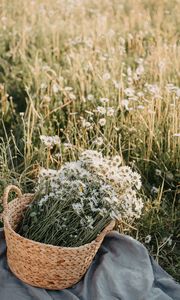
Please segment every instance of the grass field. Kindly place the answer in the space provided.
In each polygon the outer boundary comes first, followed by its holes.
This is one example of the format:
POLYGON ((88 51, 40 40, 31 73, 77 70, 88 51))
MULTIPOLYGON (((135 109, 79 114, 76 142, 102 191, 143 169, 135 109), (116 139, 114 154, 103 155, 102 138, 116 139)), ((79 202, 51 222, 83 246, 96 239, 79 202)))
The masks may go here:
POLYGON ((53 0, 30 1, 18 0, 0 0, 0 144, 0 195, 7 183, 13 183, 21 187, 24 192, 33 190, 39 166, 58 168, 66 161, 76 158, 83 149, 97 149, 108 155, 115 154, 121 155, 125 164, 130 165, 141 174, 143 183, 142 195, 145 203, 142 218, 134 223, 120 225, 120 231, 129 234, 145 244, 149 251, 165 270, 169 272, 176 280, 180 280, 180 206, 178 200, 180 192, 180 35, 179 0, 135 0, 53 0), (47 151, 41 143, 40 135, 53 136, 58 135, 62 143, 47 151))

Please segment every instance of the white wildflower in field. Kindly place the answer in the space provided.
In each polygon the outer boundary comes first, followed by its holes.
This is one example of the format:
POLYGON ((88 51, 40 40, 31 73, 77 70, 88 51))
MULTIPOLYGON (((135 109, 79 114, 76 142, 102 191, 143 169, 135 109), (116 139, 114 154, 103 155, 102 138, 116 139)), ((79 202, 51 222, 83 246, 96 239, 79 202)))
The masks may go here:
POLYGON ((49 136, 41 135, 40 138, 41 141, 46 147, 51 148, 56 145, 60 145, 60 140, 59 136, 55 135, 57 136, 49 136))
POLYGON ((104 142, 102 137, 98 137, 94 140, 94 144, 99 145, 97 146, 102 146, 104 142))
POLYGON ((161 176, 162 175, 162 171, 158 169, 155 169, 155 173, 157 176, 161 176))
POLYGON ((144 66, 142 64, 138 66, 135 72, 138 77, 140 77, 144 72, 144 66))
POLYGON ((145 86, 148 92, 155 96, 159 96, 160 94, 160 89, 158 85, 156 84, 147 84, 146 82, 145 86))
POLYGON ((97 109, 96 109, 99 114, 105 115, 106 113, 106 109, 104 107, 100 106, 98 106, 97 109))
POLYGON ((160 189, 154 186, 152 186, 151 191, 152 194, 158 194, 159 190, 160 189))
POLYGON ((55 82, 52 86, 52 89, 55 94, 59 92, 60 90, 60 88, 58 84, 56 83, 55 82))
POLYGON ((105 104, 109 102, 109 99, 107 98, 100 98, 100 102, 103 104, 105 104))
POLYGON ((93 101, 94 99, 94 95, 92 94, 88 94, 87 97, 88 102, 89 101, 93 101))
POLYGON ((147 235, 145 238, 145 243, 148 244, 150 243, 151 239, 151 235, 147 235))
POLYGON ((101 120, 100 118, 98 122, 100 126, 105 126, 106 122, 106 119, 105 118, 101 118, 101 120))
POLYGON ((63 89, 67 92, 70 92, 74 89, 72 87, 68 86, 67 86, 63 89))
POLYGON ((180 133, 176 133, 172 136, 176 137, 180 137, 180 133))
POLYGON ((108 81, 111 77, 111 75, 107 72, 108 73, 104 73, 102 77, 103 81, 108 81))
POLYGON ((73 144, 69 143, 64 143, 63 146, 67 149, 71 149, 75 146, 73 144))
POLYGON ((47 88, 47 84, 45 83, 41 83, 40 88, 43 90, 47 88))
POLYGON ((124 99, 121 101, 121 105, 127 110, 129 110, 129 100, 128 99, 124 99))
POLYGON ((110 116, 114 116, 115 112, 115 109, 112 107, 108 107, 107 110, 107 116, 112 117, 110 116))
POLYGON ((168 237, 164 237, 162 240, 163 245, 164 244, 168 244, 166 245, 170 247, 171 246, 172 246, 173 241, 172 240, 172 234, 168 237))
POLYGON ((125 95, 129 97, 130 97, 134 96, 135 92, 136 91, 132 88, 126 88, 124 91, 125 95))
POLYGON ((113 80, 114 87, 117 89, 121 89, 121 83, 117 81, 113 80))
POLYGON ((88 129, 92 129, 92 124, 88 121, 86 121, 83 117, 81 121, 82 123, 82 127, 88 129))

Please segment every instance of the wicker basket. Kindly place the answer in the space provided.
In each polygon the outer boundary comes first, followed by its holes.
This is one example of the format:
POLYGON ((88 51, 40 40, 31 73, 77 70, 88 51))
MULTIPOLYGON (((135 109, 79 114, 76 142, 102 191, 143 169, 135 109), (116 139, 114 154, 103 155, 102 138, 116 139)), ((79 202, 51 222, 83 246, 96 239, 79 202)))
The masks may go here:
POLYGON ((25 238, 16 233, 15 231, 18 224, 22 218, 22 212, 26 209, 28 204, 33 201, 33 194, 26 194, 22 195, 21 191, 16 186, 10 185, 4 190, 3 201, 4 210, 3 215, 5 236, 7 245, 7 258, 10 269, 17 277, 26 283, 35 286, 48 289, 62 289, 67 288, 78 282, 86 272, 101 244, 106 234, 113 229, 115 222, 113 221, 106 227, 94 241, 79 247, 62 247, 36 242, 25 238), (10 191, 15 191, 19 197, 8 203, 8 196, 10 191))

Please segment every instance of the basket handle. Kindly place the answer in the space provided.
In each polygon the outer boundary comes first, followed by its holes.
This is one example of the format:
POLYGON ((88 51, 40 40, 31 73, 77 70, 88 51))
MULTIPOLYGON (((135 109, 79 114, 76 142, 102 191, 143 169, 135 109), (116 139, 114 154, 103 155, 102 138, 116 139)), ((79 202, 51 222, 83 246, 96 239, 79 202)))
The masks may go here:
POLYGON ((19 198, 22 197, 22 193, 20 189, 16 186, 14 185, 10 185, 6 187, 4 191, 3 198, 2 197, 4 210, 3 214, 6 214, 8 209, 8 200, 9 194, 12 190, 13 191, 17 194, 19 198))

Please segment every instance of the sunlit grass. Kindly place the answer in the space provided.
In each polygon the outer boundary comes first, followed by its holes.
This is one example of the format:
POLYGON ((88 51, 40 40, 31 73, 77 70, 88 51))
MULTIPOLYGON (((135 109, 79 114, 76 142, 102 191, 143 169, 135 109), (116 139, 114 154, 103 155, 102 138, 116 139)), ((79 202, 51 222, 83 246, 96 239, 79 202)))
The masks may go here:
POLYGON ((180 64, 179 33, 180 23, 178 13, 179 1, 145 1, 123 1, 115 0, 109 1, 79 0, 43 1, 2 0, 0 4, 0 17, 1 21, 0 34, 0 112, 2 121, 0 128, 1 143, 0 154, 0 174, 1 194, 6 184, 12 182, 21 186, 24 191, 32 190, 39 166, 58 168, 66 161, 77 158, 81 150, 88 148, 101 150, 105 154, 121 154, 125 163, 130 165, 141 173, 144 188, 143 193, 146 204, 143 217, 138 223, 121 226, 121 230, 137 238, 148 246, 151 253, 175 278, 179 278, 178 234, 179 212, 178 202, 180 179, 180 93, 179 80, 180 64), (40 142, 40 137, 42 135, 60 135, 61 147, 55 147, 47 154, 40 142), (151 240, 147 245, 145 237, 151 235, 151 240), (166 240, 172 238, 172 243, 166 240))

